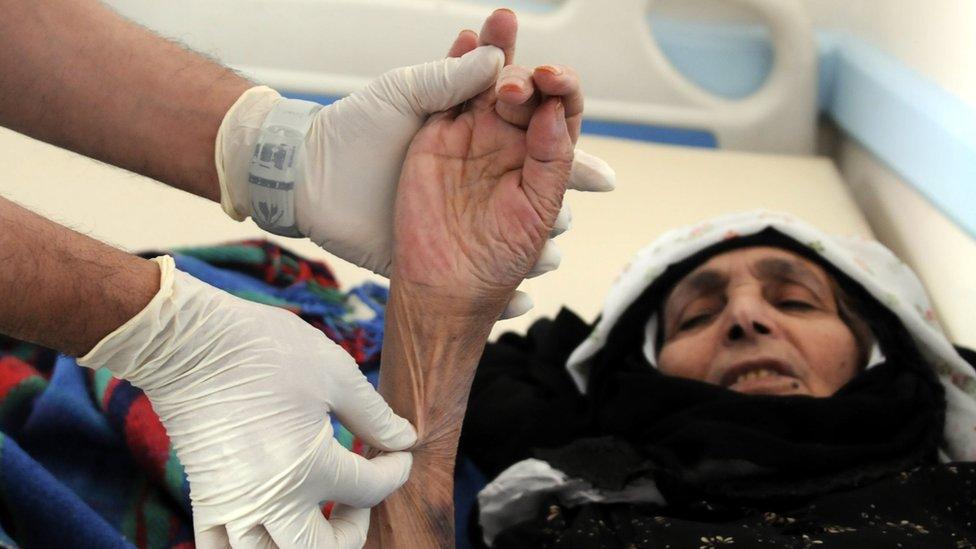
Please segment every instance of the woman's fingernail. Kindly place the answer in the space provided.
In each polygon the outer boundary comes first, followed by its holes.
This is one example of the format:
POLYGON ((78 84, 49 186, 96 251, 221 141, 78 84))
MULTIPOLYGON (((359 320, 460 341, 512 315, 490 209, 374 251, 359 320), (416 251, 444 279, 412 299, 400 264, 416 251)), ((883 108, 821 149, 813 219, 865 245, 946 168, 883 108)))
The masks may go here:
POLYGON ((554 76, 559 76, 563 74, 563 70, 557 66, 549 65, 543 65, 536 68, 535 71, 540 71, 547 72, 554 76))
POLYGON ((518 78, 505 78, 499 81, 499 86, 498 88, 500 92, 521 93, 523 90, 521 82, 518 78))

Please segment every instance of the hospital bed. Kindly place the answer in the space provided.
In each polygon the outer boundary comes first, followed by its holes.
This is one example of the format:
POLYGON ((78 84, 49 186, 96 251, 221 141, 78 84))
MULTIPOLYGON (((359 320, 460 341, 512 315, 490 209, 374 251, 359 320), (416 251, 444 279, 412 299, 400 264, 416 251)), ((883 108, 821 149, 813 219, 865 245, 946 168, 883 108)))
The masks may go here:
MULTIPOLYGON (((677 72, 649 35, 642 0, 619 0, 611 10, 601 2, 569 0, 553 11, 520 13, 519 61, 529 64, 557 61, 577 66, 588 91, 588 118, 579 147, 608 161, 618 173, 618 190, 608 194, 567 194, 573 213, 573 228, 557 240, 565 258, 559 270, 523 284, 537 305, 528 315, 499 323, 494 332, 525 329, 535 318, 554 315, 563 304, 593 320, 612 281, 638 249, 667 229, 729 211, 761 207, 789 211, 833 233, 879 236, 896 234, 875 202, 863 202, 864 188, 843 179, 833 158, 817 155, 817 49, 809 23, 797 1, 736 0, 757 12, 771 30, 773 60, 767 81, 746 97, 730 100, 706 91, 677 72)), ((491 8, 475 3, 412 0, 373 2, 322 0, 317 2, 241 0, 116 0, 108 3, 134 19, 216 57, 259 80, 293 95, 328 101, 351 91, 387 68, 420 62, 441 55, 459 28, 476 28, 491 8), (239 30, 264 28, 260 33, 239 30)), ((307 257, 324 259, 334 268, 343 289, 376 276, 325 253, 310 242, 264 234, 250 221, 238 223, 227 218, 214 203, 1 129, 0 144, 6 159, 0 166, 0 194, 79 231, 131 251, 209 244, 251 238, 269 238, 307 257)), ((950 295, 930 284, 936 306, 952 337, 965 344, 976 345, 976 331, 964 322, 973 299, 950 295)), ((910 262, 926 243, 899 241, 892 246, 910 262)), ((954 268, 953 256, 934 266, 924 261, 933 273, 954 268)), ((921 205, 927 216, 938 215, 932 207, 921 205)))

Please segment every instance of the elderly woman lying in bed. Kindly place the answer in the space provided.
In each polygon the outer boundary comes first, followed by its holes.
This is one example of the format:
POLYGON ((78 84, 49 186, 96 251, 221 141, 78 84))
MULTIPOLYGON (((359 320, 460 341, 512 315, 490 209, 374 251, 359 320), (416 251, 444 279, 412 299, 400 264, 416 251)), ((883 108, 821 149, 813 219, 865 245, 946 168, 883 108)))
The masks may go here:
POLYGON ((976 383, 972 351, 953 347, 940 331, 921 285, 909 268, 876 241, 832 237, 790 216, 762 211, 733 214, 667 233, 639 253, 612 288, 599 321, 590 327, 568 311, 534 325, 525 337, 508 334, 486 349, 471 392, 460 448, 492 481, 478 496, 483 539, 496 547, 712 547, 727 544, 751 547, 973 547, 976 540, 976 465, 976 383))
POLYGON ((491 326, 539 254, 558 213, 578 128, 577 88, 532 107, 526 132, 499 119, 489 94, 470 104, 467 111, 434 118, 415 139, 398 188, 395 253, 380 389, 398 413, 414 421, 420 435, 410 480, 374 512, 370 541, 383 546, 428 547, 453 544, 453 469, 464 418, 463 452, 493 481, 478 495, 484 542, 501 547, 714 547, 720 545, 810 547, 974 547, 975 537, 976 382, 968 351, 955 349, 940 332, 917 277, 876 241, 837 239, 786 215, 764 212, 729 215, 692 228, 671 231, 639 254, 613 287, 600 320, 590 327, 568 311, 533 326, 527 337, 508 335, 482 353, 491 326))

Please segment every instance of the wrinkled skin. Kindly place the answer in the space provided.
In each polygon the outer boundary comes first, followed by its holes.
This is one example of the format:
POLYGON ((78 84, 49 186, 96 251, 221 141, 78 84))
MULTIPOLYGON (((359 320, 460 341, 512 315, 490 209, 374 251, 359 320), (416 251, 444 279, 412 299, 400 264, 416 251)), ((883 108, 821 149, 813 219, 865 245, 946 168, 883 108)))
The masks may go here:
POLYGON ((395 223, 394 276, 402 282, 421 286, 431 299, 456 300, 458 307, 499 307, 531 269, 550 233, 561 205, 572 162, 573 146, 566 123, 565 111, 559 98, 549 98, 535 110, 526 131, 504 121, 497 113, 495 90, 488 90, 467 104, 461 113, 443 113, 432 117, 416 136, 408 152, 399 184, 395 223))
POLYGON ((717 255, 687 275, 674 287, 665 304, 665 340, 658 357, 659 368, 664 374, 724 385, 735 391, 752 394, 801 395, 824 397, 832 395, 859 372, 859 349, 853 332, 839 315, 837 301, 829 275, 818 265, 792 252, 772 247, 756 247, 737 250, 717 255), (728 373, 742 364, 760 364, 765 361, 779 364, 790 374, 729 384, 728 373), (726 285, 700 292, 682 292, 694 275, 710 270, 727 280, 726 285), (799 275, 763 270, 761 264, 779 260, 782 265, 793 265, 799 275))
POLYGON ((518 285, 536 262, 555 222, 570 173, 573 151, 560 98, 550 98, 536 108, 525 131, 503 120, 496 111, 494 90, 487 90, 458 113, 445 113, 431 118, 414 139, 401 174, 395 213, 395 245, 379 389, 392 408, 418 428, 418 442, 411 450, 414 459, 409 481, 374 510, 368 546, 389 548, 446 547, 453 546, 453 474, 458 440, 470 386, 488 334, 518 285))
MULTIPOLYGON (((568 70, 556 75, 545 69, 519 69, 516 86, 499 83, 500 103, 493 87, 454 111, 432 116, 412 141, 401 173, 394 219, 395 241, 379 391, 393 408, 418 428, 418 443, 411 449, 414 459, 408 482, 373 511, 368 547, 453 547, 453 484, 454 460, 469 389, 488 334, 516 288, 535 263, 553 230, 570 174, 582 98, 576 73, 568 70)), ((511 11, 497 10, 487 20, 480 36, 470 31, 460 33, 449 53, 458 56, 482 43, 502 48, 509 64, 514 52, 516 21, 511 11)))

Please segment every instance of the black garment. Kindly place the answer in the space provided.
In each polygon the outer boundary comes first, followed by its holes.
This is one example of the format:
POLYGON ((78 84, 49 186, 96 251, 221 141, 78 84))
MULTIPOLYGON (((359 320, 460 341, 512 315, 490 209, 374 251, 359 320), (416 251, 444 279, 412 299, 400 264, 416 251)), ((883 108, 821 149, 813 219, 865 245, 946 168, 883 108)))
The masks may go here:
POLYGON ((732 509, 702 506, 676 513, 671 509, 652 504, 591 504, 573 508, 562 507, 555 501, 546 502, 536 517, 506 530, 496 538, 494 548, 565 548, 570 549, 609 548, 751 548, 755 547, 872 549, 881 548, 955 549, 976 547, 976 498, 976 462, 944 465, 928 465, 897 473, 863 487, 826 494, 804 505, 774 511, 763 507, 732 509))
MULTIPOLYGON (((969 487, 974 473, 971 465, 938 466, 935 451, 941 437, 944 409, 942 387, 898 325, 879 336, 889 361, 862 374, 830 398, 745 396, 716 386, 661 375, 644 360, 638 345, 610 346, 593 359, 590 395, 580 396, 563 368, 568 356, 590 331, 573 313, 563 309, 554 321, 539 321, 524 338, 508 334, 486 350, 474 384, 462 436, 462 448, 489 477, 532 454, 598 486, 614 490, 639 477, 653 477, 669 504, 666 508, 637 504, 590 505, 569 509, 552 502, 496 540, 496 546, 622 547, 627 546, 718 546, 730 535, 740 547, 746 539, 789 546, 820 546, 802 536, 836 546, 859 546, 884 539, 884 546, 909 545, 912 533, 886 525, 903 521, 960 541, 971 532, 972 518, 957 504, 975 500, 969 487), (802 533, 789 522, 779 525, 763 517, 784 513, 805 525, 802 533), (901 473, 917 467, 913 483, 898 483, 901 473), (870 504, 886 506, 872 516, 870 504), (935 518, 922 514, 922 501, 935 518), (815 532, 831 534, 831 538, 813 537, 815 532)), ((923 546, 938 546, 943 542, 929 536, 923 546)), ((626 340, 613 331, 609 339, 626 340)))
POLYGON ((461 434, 460 451, 470 458, 486 477, 493 478, 514 463, 532 456, 532 448, 559 446, 587 433, 586 402, 560 364, 564 364, 570 353, 589 333, 590 327, 571 311, 563 308, 554 320, 542 319, 535 322, 524 337, 510 332, 503 335, 495 343, 487 345, 475 375, 461 434))
MULTIPOLYGON (((674 504, 705 496, 739 503, 803 497, 861 483, 919 463, 935 461, 944 423, 943 388, 929 367, 916 361, 903 361, 896 356, 860 374, 829 398, 767 396, 740 394, 719 386, 658 374, 637 351, 626 359, 626 367, 605 378, 592 420, 599 435, 616 437, 621 445, 632 445, 646 460, 633 476, 646 472, 652 473, 667 501, 674 504)), ((577 455, 576 440, 561 452, 549 452, 550 462, 559 469, 568 462, 560 456, 577 455)), ((588 467, 603 468, 594 460, 586 460, 588 467)))
POLYGON ((589 360, 592 371, 587 397, 581 396, 563 366, 569 356, 593 329, 571 311, 563 308, 554 320, 544 319, 536 322, 525 336, 509 333, 487 346, 474 379, 461 438, 461 448, 490 479, 512 464, 531 456, 531 448, 560 446, 578 438, 603 434, 593 415, 603 413, 605 402, 614 403, 620 395, 615 393, 630 373, 641 379, 651 373, 637 352, 642 346, 646 321, 658 307, 673 284, 712 255, 737 248, 760 245, 774 246, 790 250, 820 264, 861 305, 858 312, 866 319, 883 349, 896 351, 908 337, 903 330, 893 330, 890 325, 901 325, 887 309, 877 303, 856 283, 832 266, 823 262, 813 251, 772 229, 757 234, 724 241, 667 268, 624 313, 608 336, 603 351, 589 360))
POLYGON ((772 229, 757 234, 724 241, 669 267, 626 309, 609 333, 601 350, 586 362, 590 373, 586 396, 579 395, 565 370, 566 359, 591 330, 565 309, 551 322, 536 323, 525 338, 509 335, 487 349, 477 373, 462 436, 462 448, 489 477, 533 454, 574 476, 611 491, 635 480, 653 480, 668 503, 664 508, 648 504, 591 504, 569 510, 551 501, 520 525, 503 532, 495 545, 587 547, 664 546, 658 542, 672 539, 676 547, 716 546, 747 541, 794 546, 908 546, 916 541, 913 532, 887 524, 906 525, 944 537, 927 537, 922 546, 942 546, 946 541, 975 539, 969 508, 959 510, 960 502, 973 502, 973 464, 940 465, 936 457, 944 426, 944 390, 898 319, 859 285, 804 246, 772 229), (859 316, 866 321, 888 360, 858 375, 831 397, 742 395, 714 385, 661 375, 642 355, 644 327, 675 282, 711 256, 731 249, 766 244, 790 250, 820 264, 850 297, 859 316), (812 535, 840 529, 851 535, 821 539, 812 535), (765 517, 787 515, 783 525, 765 517), (905 473, 915 481, 899 482, 905 473))

